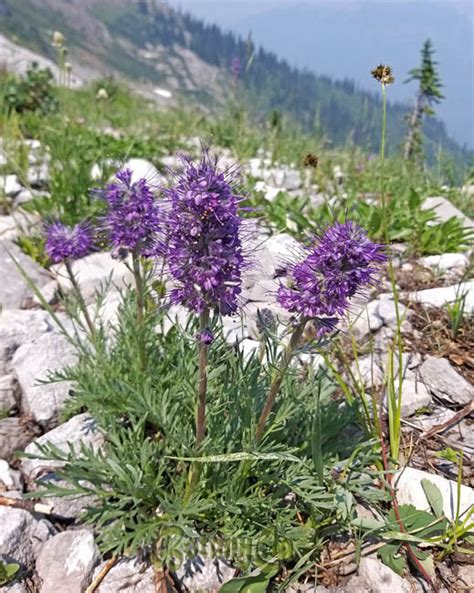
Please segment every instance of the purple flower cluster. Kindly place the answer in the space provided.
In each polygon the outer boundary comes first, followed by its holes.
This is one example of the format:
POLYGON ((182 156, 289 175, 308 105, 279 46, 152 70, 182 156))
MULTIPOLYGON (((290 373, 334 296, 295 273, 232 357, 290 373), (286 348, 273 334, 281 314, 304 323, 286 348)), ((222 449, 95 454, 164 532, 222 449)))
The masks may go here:
POLYGON ((231 72, 234 79, 236 81, 240 78, 242 70, 241 63, 240 59, 238 57, 234 57, 231 63, 231 72))
POLYGON ((289 287, 281 285, 278 291, 278 301, 285 309, 304 318, 317 319, 319 334, 323 335, 333 330, 337 321, 337 317, 345 313, 349 307, 350 299, 364 287, 372 284, 379 270, 380 264, 385 261, 386 257, 382 246, 371 242, 362 229, 350 221, 343 223, 337 223, 325 230, 319 238, 315 246, 307 250, 307 258, 292 267, 289 287))
POLYGON ((158 249, 161 226, 161 213, 152 190, 145 179, 140 179, 136 182, 132 182, 132 170, 124 169, 116 173, 116 180, 107 187, 101 194, 108 204, 108 211, 105 217, 105 226, 108 233, 110 243, 117 250, 129 250, 145 257, 149 257, 155 255, 158 249))
POLYGON ((89 226, 83 223, 72 226, 68 226, 59 222, 54 222, 46 227, 46 239, 45 248, 49 258, 53 263, 57 263, 67 260, 75 260, 84 257, 92 250, 94 242, 92 230, 89 226))
POLYGON ((176 174, 176 184, 165 192, 170 202, 167 214, 166 255, 169 272, 176 285, 171 292, 171 301, 183 305, 194 312, 201 313, 207 309, 217 309, 222 315, 229 315, 237 310, 238 298, 241 291, 241 271, 244 261, 240 232, 242 222, 238 214, 241 198, 232 187, 238 176, 235 170, 220 172, 217 168, 217 162, 210 157, 208 150, 204 150, 200 162, 193 162, 190 158, 182 157, 184 168, 183 172, 176 174))

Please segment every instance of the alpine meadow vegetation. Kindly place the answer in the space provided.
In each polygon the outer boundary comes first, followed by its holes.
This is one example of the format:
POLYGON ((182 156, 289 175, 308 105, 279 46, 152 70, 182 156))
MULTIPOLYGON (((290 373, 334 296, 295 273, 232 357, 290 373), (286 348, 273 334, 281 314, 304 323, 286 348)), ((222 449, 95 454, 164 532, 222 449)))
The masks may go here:
MULTIPOLYGON (((369 155, 351 143, 338 150, 275 112, 264 123, 254 121, 238 88, 252 58, 234 58, 229 67, 234 93, 225 113, 210 115, 185 107, 162 112, 112 79, 72 91, 64 37, 54 34, 62 78, 58 87, 35 65, 22 80, 10 80, 0 100, 2 133, 9 166, 27 184, 25 157, 17 149, 18 139, 38 138, 46 151, 50 173, 48 197, 38 188, 23 209, 42 218, 42 233, 20 235, 16 243, 33 259, 51 270, 63 269, 70 291, 62 285, 52 300, 29 277, 18 258, 11 254, 26 283, 76 354, 75 362, 49 376, 51 382, 70 382, 71 390, 60 416, 63 421, 85 413, 98 425, 102 445, 61 448, 50 442, 36 443, 36 452, 22 453, 23 458, 58 462, 55 481, 43 475, 26 498, 84 497, 81 520, 92 528, 104 559, 139 555, 174 588, 174 574, 196 556, 226 561, 238 576, 222 586, 222 593, 284 591, 302 578, 311 583, 347 557, 353 562, 374 551, 399 576, 410 568, 436 593, 435 562, 450 554, 465 553, 472 538, 472 511, 448 518, 440 507, 438 487, 429 481, 423 485, 430 508, 423 511, 397 501, 396 482, 408 459, 402 439, 402 395, 404 304, 396 273, 396 243, 412 258, 465 250, 474 235, 457 217, 442 221, 422 201, 458 174, 442 156, 432 169, 413 157, 428 104, 442 98, 435 72, 427 83, 426 65, 411 74, 421 84, 404 155, 387 152, 387 94, 394 79, 391 67, 381 64, 371 72, 382 90, 380 155, 369 155), (394 318, 381 389, 369 392, 358 378, 360 357, 349 318, 383 286, 393 301, 394 318), (250 307, 243 297, 251 279, 261 274, 260 241, 283 232, 289 245, 275 265, 274 283, 265 296, 272 307, 257 309, 252 337, 259 347, 251 350, 229 336, 229 327, 241 327, 250 307), (242 165, 261 150, 271 166, 293 167, 306 182, 300 195, 283 188, 269 201, 259 181, 242 165), (100 253, 127 270, 128 283, 119 286, 112 274, 91 296, 85 295, 77 265, 85 258, 100 253), (151 175, 137 175, 130 163, 131 156, 150 159, 157 167, 151 175), (342 185, 333 169, 342 162, 347 177, 342 185), (332 199, 315 200, 311 190, 316 186, 332 199), (29 100, 32 86, 40 100, 40 106, 29 100)), ((454 338, 462 331, 465 298, 461 292, 447 309, 454 338)), ((0 563, 0 584, 13 578, 16 567, 0 563)), ((469 215, 471 208, 460 191, 452 190, 453 201, 469 215)), ((461 488, 463 456, 455 456, 461 488)), ((425 62, 431 58, 431 47, 424 45, 425 62)))

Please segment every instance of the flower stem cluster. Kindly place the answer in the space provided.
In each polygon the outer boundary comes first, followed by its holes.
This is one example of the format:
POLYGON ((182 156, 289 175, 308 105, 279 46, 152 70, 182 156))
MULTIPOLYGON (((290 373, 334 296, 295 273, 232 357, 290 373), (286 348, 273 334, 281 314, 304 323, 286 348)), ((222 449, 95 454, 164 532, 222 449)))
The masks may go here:
POLYGON ((47 255, 53 263, 59 263, 68 260, 75 260, 83 257, 89 253, 93 248, 94 244, 94 240, 91 227, 83 223, 72 226, 68 226, 58 221, 51 224, 46 227, 46 240, 45 247, 47 255))
POLYGON ((386 259, 382 246, 371 242, 363 230, 352 222, 337 223, 325 230, 318 239, 316 245, 306 250, 306 258, 292 267, 289 287, 281 285, 278 291, 278 302, 286 309, 302 318, 320 320, 320 330, 321 335, 333 329, 339 317, 347 311, 350 304, 350 299, 363 288, 372 284, 378 272, 380 264, 386 259))
POLYGON ((105 219, 105 225, 112 247, 119 251, 124 250, 134 252, 144 257, 150 257, 157 254, 159 242, 159 235, 161 228, 161 213, 153 191, 145 179, 132 182, 132 170, 124 169, 117 172, 115 180, 100 195, 107 201, 108 209, 105 219))
POLYGON ((170 275, 176 285, 171 292, 171 301, 182 305, 199 315, 206 310, 215 310, 224 316, 236 312, 241 288, 241 272, 244 261, 240 232, 242 221, 238 214, 241 197, 233 188, 239 174, 234 170, 223 172, 218 171, 216 161, 211 158, 208 151, 204 150, 201 160, 196 163, 183 156, 185 170, 178 175, 174 186, 166 192, 169 202, 166 226, 166 259, 170 275))

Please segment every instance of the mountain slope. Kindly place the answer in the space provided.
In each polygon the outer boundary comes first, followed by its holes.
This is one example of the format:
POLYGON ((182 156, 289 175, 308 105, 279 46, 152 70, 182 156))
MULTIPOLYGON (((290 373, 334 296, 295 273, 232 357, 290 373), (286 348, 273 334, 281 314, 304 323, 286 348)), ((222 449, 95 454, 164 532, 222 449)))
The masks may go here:
MULTIPOLYGON (((138 88, 150 92, 157 86, 172 90, 175 100, 189 100, 207 107, 222 106, 235 92, 229 72, 229 65, 234 57, 239 57, 244 65, 248 56, 248 44, 230 33, 223 33, 217 26, 207 25, 189 15, 177 12, 153 0, 0 0, 0 30, 9 36, 13 35, 31 48, 53 58, 56 50, 49 45, 52 30, 59 29, 66 35, 71 52, 71 60, 92 72, 125 76, 138 88)), ((242 78, 240 92, 256 118, 265 118, 271 110, 276 109, 292 117, 306 129, 325 135, 333 144, 338 145, 351 141, 373 151, 378 149, 381 112, 380 97, 358 90, 351 81, 334 82, 329 78, 298 70, 264 49, 256 49, 251 67, 242 78)), ((465 159, 467 155, 448 136, 443 124, 431 118, 426 125, 428 151, 434 155, 440 146, 458 159, 465 159)), ((389 108, 388 127, 393 149, 402 142, 405 129, 404 118, 408 106, 395 104, 389 108)))

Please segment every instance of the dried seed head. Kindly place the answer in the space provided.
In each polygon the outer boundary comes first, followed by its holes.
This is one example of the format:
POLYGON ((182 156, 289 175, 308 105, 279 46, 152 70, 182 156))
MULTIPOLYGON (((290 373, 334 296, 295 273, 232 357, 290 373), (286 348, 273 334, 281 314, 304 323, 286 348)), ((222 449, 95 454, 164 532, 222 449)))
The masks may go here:
POLYGON ((73 66, 72 65, 70 62, 66 62, 64 66, 66 71, 70 74, 72 71, 73 66))
POLYGON ((310 167, 316 169, 318 165, 319 160, 317 156, 312 153, 308 153, 304 158, 304 159, 303 163, 305 167, 310 167))
POLYGON ((394 83, 394 78, 391 67, 387 65, 380 64, 376 68, 371 71, 372 76, 378 81, 382 84, 386 85, 394 83))
POLYGON ((65 41, 65 38, 63 34, 59 31, 54 31, 52 37, 53 42, 53 46, 58 47, 58 48, 62 47, 65 41))
POLYGON ((105 88, 100 88, 97 93, 96 96, 96 100, 100 101, 104 101, 108 99, 108 94, 105 88))

